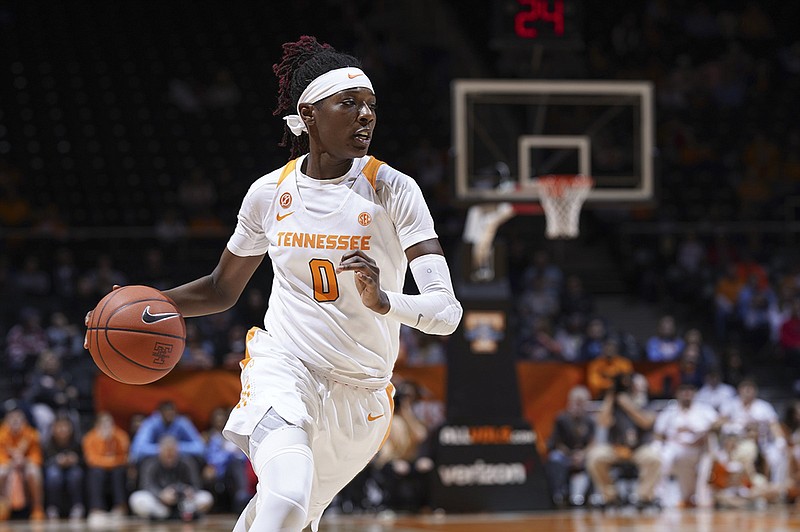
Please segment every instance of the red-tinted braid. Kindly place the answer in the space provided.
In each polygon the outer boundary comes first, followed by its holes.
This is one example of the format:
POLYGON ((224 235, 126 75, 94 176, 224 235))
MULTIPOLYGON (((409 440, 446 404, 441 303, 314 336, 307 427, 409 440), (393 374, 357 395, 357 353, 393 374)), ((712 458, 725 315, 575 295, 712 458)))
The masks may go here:
MULTIPOLYGON (((282 116, 288 113, 294 113, 300 96, 311 81, 321 75, 331 70, 348 66, 361 67, 360 62, 354 57, 337 52, 332 46, 326 43, 320 43, 315 37, 304 35, 295 42, 283 43, 282 48, 283 52, 281 62, 273 65, 273 70, 278 79, 278 93, 277 106, 273 114, 277 116, 282 116)), ((286 126, 284 132, 280 146, 290 145, 292 159, 308 151, 308 135, 295 136, 286 126)))
POLYGON ((278 78, 279 89, 278 94, 278 106, 274 113, 276 116, 282 114, 286 111, 294 108, 291 89, 293 75, 303 64, 316 54, 323 50, 332 49, 330 45, 318 42, 315 37, 304 35, 296 42, 284 43, 282 47, 283 53, 280 63, 273 65, 273 70, 278 78))

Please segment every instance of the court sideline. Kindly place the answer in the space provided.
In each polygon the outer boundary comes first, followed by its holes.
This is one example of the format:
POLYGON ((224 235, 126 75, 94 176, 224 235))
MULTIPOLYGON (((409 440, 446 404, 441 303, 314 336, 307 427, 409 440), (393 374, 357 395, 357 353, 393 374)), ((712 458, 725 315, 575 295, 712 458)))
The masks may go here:
MULTIPOLYGON (((755 511, 730 510, 726 511, 669 509, 660 513, 644 514, 626 510, 605 513, 598 511, 560 511, 531 513, 430 516, 325 516, 319 532, 415 532, 426 531, 449 532, 580 532, 598 531, 633 532, 725 532, 734 530, 752 532, 777 532, 800 531, 800 512, 786 506, 755 511)), ((154 523, 132 519, 109 528, 91 529, 100 531, 111 530, 122 532, 230 532, 235 520, 232 516, 213 515, 195 524, 173 523, 154 523)), ((0 532, 75 532, 87 530, 86 522, 57 521, 41 523, 13 522, 0 523, 0 532)))

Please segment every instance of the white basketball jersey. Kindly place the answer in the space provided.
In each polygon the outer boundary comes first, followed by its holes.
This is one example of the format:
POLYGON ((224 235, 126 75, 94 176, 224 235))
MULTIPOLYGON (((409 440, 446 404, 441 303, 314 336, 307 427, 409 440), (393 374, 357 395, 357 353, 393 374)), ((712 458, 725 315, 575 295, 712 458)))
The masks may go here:
POLYGON ((436 237, 432 218, 418 186, 411 178, 369 156, 354 160, 350 171, 333 185, 347 188, 340 205, 328 213, 314 207, 317 190, 298 188, 298 179, 310 179, 299 173, 304 156, 259 179, 252 185, 242 204, 236 229, 228 244, 228 250, 239 256, 259 255, 267 252, 272 260, 274 275, 272 290, 265 318, 265 328, 275 340, 274 348, 293 354, 311 366, 346 381, 387 380, 398 354, 400 323, 367 309, 362 303, 351 271, 337 275, 335 270, 343 254, 359 248, 375 260, 380 270, 381 289, 402 293, 407 265, 404 250, 419 242, 436 237))

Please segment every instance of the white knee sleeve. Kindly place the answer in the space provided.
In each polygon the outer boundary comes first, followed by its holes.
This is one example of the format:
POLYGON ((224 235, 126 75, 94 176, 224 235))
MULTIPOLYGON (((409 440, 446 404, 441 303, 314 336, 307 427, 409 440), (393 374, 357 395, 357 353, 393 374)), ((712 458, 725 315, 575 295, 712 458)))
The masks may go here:
POLYGON ((306 432, 299 427, 291 425, 270 431, 258 445, 253 456, 253 467, 259 479, 259 488, 255 519, 249 529, 253 531, 266 532, 278 531, 299 532, 305 526, 308 512, 314 471, 313 457, 306 432))

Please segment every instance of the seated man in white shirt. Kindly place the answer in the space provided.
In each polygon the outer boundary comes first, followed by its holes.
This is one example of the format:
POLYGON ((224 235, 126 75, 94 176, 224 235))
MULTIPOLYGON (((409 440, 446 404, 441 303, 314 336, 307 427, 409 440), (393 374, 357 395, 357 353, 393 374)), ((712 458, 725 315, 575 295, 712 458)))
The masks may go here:
POLYGON ((682 506, 691 507, 697 505, 696 494, 699 476, 701 482, 705 483, 710 462, 703 459, 708 457, 708 439, 718 419, 718 413, 710 406, 695 400, 695 386, 690 383, 681 383, 676 392, 676 401, 670 403, 657 417, 654 426, 655 439, 653 446, 659 448, 662 461, 662 481, 674 475, 679 487, 682 506))
POLYGON ((723 421, 722 430, 738 435, 740 440, 733 454, 742 464, 749 475, 756 474, 756 460, 759 454, 765 457, 768 468, 767 476, 770 482, 784 492, 788 483, 789 459, 787 443, 775 408, 767 401, 757 398, 758 385, 751 379, 743 379, 738 386, 738 396, 722 405, 721 414, 723 421))
POLYGON ((704 378, 704 383, 697 391, 694 398, 694 401, 707 404, 711 406, 719 412, 722 405, 734 399, 737 395, 736 388, 722 381, 722 375, 719 369, 714 367, 709 369, 704 378))

